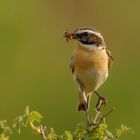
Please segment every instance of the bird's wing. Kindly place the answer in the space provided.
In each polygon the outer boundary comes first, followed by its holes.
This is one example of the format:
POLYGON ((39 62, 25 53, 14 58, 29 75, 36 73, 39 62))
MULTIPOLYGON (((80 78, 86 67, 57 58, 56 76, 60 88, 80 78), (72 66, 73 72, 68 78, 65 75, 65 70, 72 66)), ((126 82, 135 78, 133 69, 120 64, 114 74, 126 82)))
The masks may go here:
POLYGON ((70 68, 72 72, 73 73, 74 73, 74 69, 75 69, 74 63, 73 56, 71 56, 70 64, 70 68))
POLYGON ((110 69, 113 63, 113 59, 114 60, 112 55, 111 52, 107 49, 109 48, 106 48, 106 52, 108 56, 108 69, 110 69))

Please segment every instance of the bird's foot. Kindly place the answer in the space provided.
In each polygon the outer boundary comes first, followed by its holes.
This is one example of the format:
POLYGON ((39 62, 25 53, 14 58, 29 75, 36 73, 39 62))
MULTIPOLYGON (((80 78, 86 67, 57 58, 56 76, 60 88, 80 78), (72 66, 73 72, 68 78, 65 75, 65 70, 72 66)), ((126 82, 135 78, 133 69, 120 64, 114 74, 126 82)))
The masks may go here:
POLYGON ((98 97, 98 101, 96 105, 95 111, 95 113, 96 111, 95 116, 92 121, 92 125, 96 126, 98 123, 99 118, 103 115, 102 114, 101 111, 100 111, 103 106, 106 106, 107 102, 106 98, 102 96, 97 92, 95 90, 95 92, 98 97))
POLYGON ((102 106, 106 106, 107 102, 106 98, 102 96, 97 92, 95 92, 98 97, 98 101, 96 105, 96 110, 99 111, 101 110, 102 106))
POLYGON ((105 123, 105 118, 112 113, 112 112, 115 108, 114 107, 110 110, 105 114, 104 114, 97 110, 95 110, 96 112, 96 114, 93 120, 92 121, 92 125, 94 125, 94 129, 98 128, 98 127, 102 122, 103 120, 105 123), (97 122, 97 120, 98 120, 98 121, 97 122))
POLYGON ((102 113, 96 109, 95 110, 96 113, 95 116, 92 121, 92 125, 96 126, 98 122, 97 121, 99 117, 100 117, 102 113))

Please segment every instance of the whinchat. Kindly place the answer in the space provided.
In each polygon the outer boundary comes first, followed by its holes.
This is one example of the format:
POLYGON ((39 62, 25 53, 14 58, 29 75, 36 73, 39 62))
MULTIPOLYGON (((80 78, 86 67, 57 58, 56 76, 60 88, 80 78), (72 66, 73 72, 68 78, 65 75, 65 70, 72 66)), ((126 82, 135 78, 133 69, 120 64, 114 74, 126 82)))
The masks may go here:
MULTIPOLYGON (((90 100, 91 96, 93 92, 97 94, 100 98, 105 99, 97 93, 97 89, 104 83, 108 76, 108 74, 110 67, 111 67, 113 58, 110 52, 106 46, 103 36, 98 32, 89 28, 80 28, 75 30, 75 31, 71 33, 67 32, 64 33, 64 37, 68 40, 67 41, 71 40, 75 40, 79 43, 78 44, 74 50, 71 59, 70 67, 73 74, 74 79, 76 82, 78 87, 79 93, 79 98, 78 111, 85 111, 86 113, 87 123, 89 123, 88 108, 89 108, 90 100)), ((99 102, 97 106, 96 106, 99 110, 98 105, 101 103, 99 102)))

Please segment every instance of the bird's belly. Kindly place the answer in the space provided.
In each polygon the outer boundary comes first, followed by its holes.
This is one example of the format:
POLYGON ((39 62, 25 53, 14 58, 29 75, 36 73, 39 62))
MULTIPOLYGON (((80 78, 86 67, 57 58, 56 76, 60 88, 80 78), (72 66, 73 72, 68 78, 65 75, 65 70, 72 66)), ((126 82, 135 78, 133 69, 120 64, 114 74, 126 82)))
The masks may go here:
POLYGON ((81 85, 84 86, 84 89, 86 93, 88 93, 96 90, 103 84, 106 79, 108 75, 108 57, 105 49, 98 51, 91 51, 83 49, 82 48, 81 46, 74 51, 73 58, 74 63, 73 61, 75 67, 74 68, 74 78, 78 84, 78 85, 81 89, 81 85))
MULTIPOLYGON (((105 70, 101 70, 99 71, 98 69, 98 71, 94 69, 92 69, 88 71, 82 71, 84 72, 75 74, 74 78, 75 77, 78 77, 83 84, 85 88, 85 92, 88 93, 95 91, 102 85, 107 78, 108 74, 108 70, 107 69, 105 70)), ((79 86, 79 83, 78 84, 79 86)))

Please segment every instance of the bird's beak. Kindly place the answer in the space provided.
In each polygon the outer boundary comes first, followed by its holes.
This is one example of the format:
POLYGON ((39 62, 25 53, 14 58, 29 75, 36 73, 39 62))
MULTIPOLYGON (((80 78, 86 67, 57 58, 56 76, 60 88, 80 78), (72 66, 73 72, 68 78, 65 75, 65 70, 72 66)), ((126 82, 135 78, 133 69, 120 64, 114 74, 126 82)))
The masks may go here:
POLYGON ((64 32, 64 36, 63 34, 64 38, 66 38, 66 40, 67 42, 72 40, 75 39, 76 39, 76 35, 74 33, 64 32))

